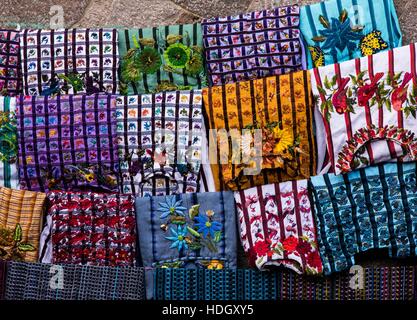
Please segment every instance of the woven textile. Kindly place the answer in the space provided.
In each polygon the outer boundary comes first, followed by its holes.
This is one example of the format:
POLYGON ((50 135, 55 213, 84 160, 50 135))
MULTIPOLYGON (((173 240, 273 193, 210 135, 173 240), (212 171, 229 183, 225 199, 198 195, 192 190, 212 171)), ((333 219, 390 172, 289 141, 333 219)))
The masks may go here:
POLYGON ((301 276, 291 272, 261 272, 248 269, 230 270, 201 270, 179 269, 155 269, 153 298, 157 300, 413 300, 417 299, 416 280, 417 271, 415 267, 405 267, 372 267, 362 269, 362 281, 358 281, 363 287, 352 286, 353 280, 349 275, 344 273, 325 278, 301 276))
POLYGON ((119 30, 119 48, 121 59, 121 86, 120 91, 124 94, 137 94, 179 90, 200 89, 207 86, 207 82, 204 65, 202 37, 200 24, 187 24, 138 29, 131 29, 119 30))
POLYGON ((116 119, 116 98, 110 95, 76 96, 70 95, 68 96, 58 96, 54 98, 21 96, 18 108, 19 172, 20 185, 22 189, 45 191, 56 189, 65 190, 77 190, 85 188, 99 188, 112 191, 118 191, 118 165, 116 119))
POLYGON ((374 55, 312 70, 312 86, 314 95, 318 96, 317 102, 320 112, 315 121, 323 123, 324 132, 317 132, 318 145, 326 141, 329 154, 329 159, 335 173, 345 173, 355 169, 378 163, 390 161, 397 158, 401 161, 408 161, 417 160, 417 103, 416 98, 417 86, 416 43, 374 55))
POLYGON ((198 192, 200 188, 200 170, 202 158, 202 128, 203 124, 202 107, 202 96, 200 91, 178 91, 153 94, 145 94, 137 96, 117 97, 117 117, 118 123, 117 128, 121 174, 121 189, 123 193, 134 194, 139 196, 152 195, 161 195, 198 192))
POLYGON ((216 136, 210 131, 210 146, 217 146, 217 151, 210 149, 210 161, 216 187, 216 190, 240 190, 255 186, 308 178, 316 173, 316 159, 312 120, 313 105, 310 87, 310 78, 309 73, 304 71, 222 86, 214 87, 203 90, 204 107, 207 115, 207 121, 210 129, 214 129, 216 136), (256 140, 255 130, 262 133, 262 142, 256 140), (247 175, 246 170, 262 169, 247 175))
POLYGON ((6 289, 7 264, 6 261, 2 260, 0 260, 0 300, 4 300, 4 297, 6 289))
POLYGON ((282 266, 292 269, 298 273, 317 274, 322 273, 322 265, 317 246, 316 232, 307 187, 307 180, 298 181, 267 185, 249 189, 235 193, 235 197, 240 229, 240 237, 245 251, 249 258, 249 262, 262 270, 275 266, 282 266))
POLYGON ((303 52, 300 37, 299 25, 300 19, 298 6, 289 6, 225 17, 205 19, 202 23, 204 44, 210 85, 220 85, 278 74, 283 74, 303 69, 303 52))
POLYGON ((0 247, 3 259, 23 260, 31 262, 37 261, 39 245, 39 238, 42 226, 43 208, 46 196, 45 194, 28 191, 21 191, 0 187, 0 228, 2 231, 0 237, 1 242, 0 247))
POLYGON ((136 259, 136 225, 134 205, 134 197, 116 194, 81 193, 57 192, 47 194, 51 204, 48 213, 47 225, 42 233, 41 254, 40 262, 63 263, 105 266, 134 266, 136 259))
POLYGON ((18 182, 18 177, 16 165, 18 145, 16 123, 17 125, 16 114, 16 99, 8 97, 0 97, 0 186, 4 186, 10 188, 17 188, 18 182))
POLYGON ((29 263, 11 262, 9 268, 7 279, 6 300, 142 300, 145 298, 144 279, 144 270, 141 268, 119 267, 108 267, 65 265, 55 265, 36 263, 29 263))
POLYGON ((20 93, 22 89, 21 78, 20 47, 19 43, 20 37, 18 30, 8 30, 0 29, 0 95, 6 95, 13 96, 20 93))
POLYGON ((311 186, 314 197, 314 206, 320 254, 323 262, 324 272, 328 274, 346 269, 355 264, 355 254, 372 249, 388 249, 390 257, 407 257, 416 255, 417 229, 417 218, 414 213, 417 205, 417 192, 416 163, 402 164, 395 164, 389 163, 355 171, 348 174, 336 176, 332 174, 311 178, 311 186))
POLYGON ((55 30, 22 30, 20 39, 24 94, 29 95, 41 95, 45 96, 61 94, 78 94, 83 93, 90 94, 103 92, 117 94, 118 90, 118 78, 117 69, 119 64, 118 47, 117 49, 118 37, 116 29, 57 29, 55 30))
POLYGON ((310 52, 308 64, 309 69, 320 66, 328 65, 360 57, 371 55, 386 49, 392 49, 402 45, 402 35, 393 0, 334 0, 303 6, 300 13, 301 19, 300 29, 310 52))
POLYGON ((140 249, 144 267, 169 267, 206 268, 213 269, 227 267, 236 268, 236 220, 233 193, 229 192, 218 193, 198 193, 159 197, 152 197, 136 198, 136 207, 137 221, 140 249))

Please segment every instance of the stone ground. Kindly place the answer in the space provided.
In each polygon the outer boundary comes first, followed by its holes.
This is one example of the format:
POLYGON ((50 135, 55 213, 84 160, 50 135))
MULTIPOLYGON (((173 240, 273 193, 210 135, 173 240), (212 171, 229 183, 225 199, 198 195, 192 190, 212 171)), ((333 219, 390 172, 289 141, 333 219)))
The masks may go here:
MULTIPOLYGON (((201 20, 202 17, 223 16, 278 6, 297 3, 301 5, 318 2, 318 0, 236 0, 121 0, 48 0, 44 1, 34 0, 1 0, 3 9, 0 13, 0 27, 15 27, 17 23, 23 28, 49 28, 51 6, 56 5, 63 6, 65 27, 147 27, 183 23, 190 23, 201 20)), ((417 20, 415 16, 417 12, 417 0, 394 0, 404 36, 404 44, 417 42, 417 20)), ((399 260, 386 259, 386 252, 369 252, 357 258, 357 263, 363 265, 375 264, 392 265, 400 264, 399 260)), ((239 253, 240 266, 244 266, 245 262, 243 251, 239 253)), ((411 259, 402 262, 409 264, 416 264, 416 259, 411 259)))
MULTIPOLYGON (((213 0, 108 0, 48 0, 44 1, 36 0, 2 0, 2 7, 8 9, 0 11, 0 26, 13 26, 19 23, 22 27, 30 27, 37 28, 49 26, 50 16, 49 12, 52 5, 60 5, 64 9, 65 27, 98 27, 102 26, 117 27, 143 27, 182 23, 188 23, 200 20, 202 17, 221 16, 240 13, 247 11, 268 8, 273 6, 297 3, 301 5, 315 2, 319 0, 213 0)), ((414 15, 417 11, 417 0, 394 0, 398 13, 404 35, 404 43, 417 42, 417 20, 414 15)))

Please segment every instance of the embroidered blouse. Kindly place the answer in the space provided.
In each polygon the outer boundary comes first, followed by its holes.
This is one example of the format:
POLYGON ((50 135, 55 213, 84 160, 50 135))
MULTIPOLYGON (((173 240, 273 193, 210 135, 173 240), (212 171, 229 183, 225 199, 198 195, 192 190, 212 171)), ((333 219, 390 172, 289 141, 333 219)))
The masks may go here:
POLYGON ((20 36, 19 31, 15 30, 8 30, 0 29, 0 95, 14 96, 21 93, 22 89, 22 85, 21 80, 22 76, 21 72, 20 51, 20 44, 19 46, 20 36))
POLYGON ((4 186, 10 188, 17 188, 18 182, 17 169, 16 165, 17 159, 17 153, 18 147, 17 134, 16 103, 16 98, 6 97, 0 97, 0 186, 4 186))
POLYGON ((87 192, 81 193, 54 191, 48 194, 50 205, 48 209, 47 223, 42 233, 41 238, 40 261, 44 263, 107 266, 134 266, 136 262, 136 224, 134 202, 134 198, 128 195, 87 192))
POLYGON ((417 207, 417 192, 416 163, 389 163, 357 170, 346 175, 340 175, 328 174, 311 178, 311 184, 317 229, 319 249, 324 268, 324 273, 328 274, 344 270, 355 264, 355 254, 372 249, 387 249, 391 257, 406 257, 415 256, 417 239, 417 218, 415 214, 417 207))
POLYGON ((45 191, 56 189, 65 190, 75 190, 88 188, 118 191, 118 165, 116 119, 116 100, 114 96, 108 95, 94 95, 90 96, 74 95, 65 95, 53 98, 21 96, 19 100, 18 114, 19 174, 20 185, 22 189, 45 191))
POLYGON ((380 53, 375 55, 315 69, 311 71, 313 92, 317 97, 317 106, 322 116, 316 117, 316 123, 322 122, 325 133, 317 132, 317 139, 322 141, 326 139, 330 163, 336 174, 343 173, 372 164, 398 159, 400 161, 411 161, 417 159, 417 139, 415 135, 417 131, 417 91, 416 44, 407 46, 380 53))
POLYGON ((202 23, 204 44, 210 85, 220 85, 273 75, 283 74, 304 69, 304 55, 299 26, 299 6, 295 5, 247 13, 233 16, 204 19, 202 23))
POLYGON ((57 29, 55 30, 22 30, 20 39, 24 94, 29 95, 54 96, 61 94, 81 94, 110 93, 115 94, 119 92, 118 85, 118 74, 119 58, 117 45, 118 37, 116 29, 57 29))
POLYGON ((249 189, 235 193, 235 197, 240 229, 240 235, 243 247, 249 258, 249 262, 262 270, 275 266, 283 266, 299 273, 318 274, 322 273, 322 264, 317 248, 316 232, 307 187, 307 180, 287 182, 279 184, 271 184, 249 189))
POLYGON ((38 260, 39 240, 42 224, 44 203, 46 194, 28 191, 23 191, 0 187, 0 248, 1 258, 7 260, 12 260, 34 262, 38 260))
POLYGON ((300 17, 301 21, 300 28, 304 39, 308 47, 308 69, 332 64, 370 55, 389 49, 393 49, 402 45, 402 35, 399 22, 393 0, 337 0, 333 1, 325 1, 301 7, 300 17))
POLYGON ((315 144, 312 126, 312 97, 310 87, 310 75, 305 71, 294 73, 203 89, 204 106, 209 130, 210 162, 215 183, 216 190, 238 190, 265 184, 295 180, 307 178, 316 173, 316 165, 315 144))
POLYGON ((202 100, 201 90, 190 90, 121 97, 117 97, 117 128, 121 174, 121 187, 123 193, 140 195, 161 195, 198 192, 200 188, 200 170, 202 158, 203 131, 202 100))
POLYGON ((207 82, 204 62, 201 29, 201 24, 195 24, 175 25, 150 28, 119 30, 119 47, 121 59, 121 93, 131 95, 135 94, 152 93, 181 90, 200 89, 207 86, 207 82))

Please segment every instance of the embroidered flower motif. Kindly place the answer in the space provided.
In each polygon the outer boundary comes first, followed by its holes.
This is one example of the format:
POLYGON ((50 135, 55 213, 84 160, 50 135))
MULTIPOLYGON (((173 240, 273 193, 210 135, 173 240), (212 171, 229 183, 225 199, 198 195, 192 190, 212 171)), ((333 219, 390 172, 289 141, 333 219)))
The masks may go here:
POLYGON ((283 155, 289 148, 291 146, 294 144, 294 139, 293 139, 291 131, 288 129, 280 129, 278 126, 273 129, 273 135, 275 140, 275 145, 273 149, 273 152, 278 155, 283 155))
POLYGON ((320 274, 322 271, 322 267, 323 267, 321 258, 318 252, 319 251, 312 251, 307 255, 306 260, 309 266, 313 267, 311 268, 316 268, 320 274))
POLYGON ((23 232, 22 228, 20 224, 16 224, 16 226, 14 230, 9 229, 0 227, 0 258, 7 260, 23 261, 25 256, 25 252, 31 251, 35 251, 36 249, 32 244, 28 243, 23 243, 22 240, 23 232))
POLYGON ((190 58, 190 54, 191 54, 190 50, 188 47, 181 43, 175 43, 171 45, 170 45, 164 53, 164 57, 167 65, 172 68, 174 69, 181 68, 185 68, 190 58))
POLYGON ((402 82, 398 87, 393 90, 391 97, 392 106, 395 111, 401 111, 402 109, 403 104, 406 102, 407 98, 408 86, 407 84, 411 81, 413 77, 412 74, 407 72, 404 77, 403 81, 402 82))
POLYGON ((293 236, 289 236, 289 237, 282 241, 283 249, 288 252, 294 252, 296 249, 298 244, 298 240, 297 238, 293 236))
POLYGON ((173 216, 185 216, 185 211, 188 209, 182 206, 182 200, 180 200, 176 201, 176 197, 174 196, 168 196, 165 198, 165 202, 159 203, 160 208, 156 210, 161 213, 160 219, 164 219, 172 215, 173 216))
POLYGON ((207 269, 212 270, 222 270, 224 267, 223 262, 219 260, 211 260, 207 266, 207 269))
POLYGON ((266 239, 268 240, 262 241, 257 241, 254 246, 253 248, 257 255, 257 256, 261 257, 267 255, 270 251, 270 240, 266 239))
POLYGON ((319 46, 309 46, 308 48, 310 52, 313 62, 315 67, 320 67, 325 65, 325 59, 323 50, 321 50, 319 46))
POLYGON ((204 238, 207 238, 208 234, 212 238, 216 237, 215 236, 215 232, 219 232, 222 228, 222 224, 216 221, 211 221, 211 217, 207 215, 198 215, 194 220, 198 222, 194 225, 198 228, 197 232, 202 233, 204 238))
POLYGON ((381 72, 377 73, 369 84, 365 84, 359 87, 357 92, 358 98, 358 105, 362 107, 366 107, 369 106, 368 104, 372 97, 377 93, 378 87, 378 83, 382 78, 385 74, 381 72))
POLYGON ((377 30, 373 30, 373 31, 363 37, 360 41, 359 47, 363 56, 367 56, 375 54, 382 50, 383 50, 388 48, 388 44, 382 39, 381 35, 381 31, 377 30))
POLYGON ((140 71, 147 74, 152 74, 158 71, 162 63, 161 57, 159 53, 155 48, 149 47, 144 47, 144 49, 139 53, 135 59, 135 61, 140 71))
POLYGON ((0 161, 5 161, 13 164, 16 160, 17 154, 17 136, 16 119, 14 113, 6 112, 0 112, 0 161))
POLYGON ((203 57, 198 53, 192 53, 192 55, 190 59, 187 62, 185 66, 186 72, 188 74, 194 76, 198 75, 203 69, 203 57))
POLYGON ((185 226, 181 226, 179 225, 176 230, 172 228, 170 229, 173 236, 169 237, 165 237, 166 239, 171 241, 173 242, 170 247, 171 249, 176 248, 177 248, 179 252, 182 250, 188 250, 188 245, 186 240, 187 238, 186 237, 188 232, 186 227, 185 226))

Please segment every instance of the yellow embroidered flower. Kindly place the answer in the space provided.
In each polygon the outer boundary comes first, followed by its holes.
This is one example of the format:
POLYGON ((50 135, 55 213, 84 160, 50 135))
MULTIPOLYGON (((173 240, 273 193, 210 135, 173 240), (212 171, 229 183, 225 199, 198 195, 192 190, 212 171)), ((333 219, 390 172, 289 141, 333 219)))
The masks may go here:
POLYGON ((87 182, 92 182, 94 179, 95 178, 94 173, 87 173, 89 174, 84 174, 84 177, 87 182))
POLYGON ((278 126, 273 129, 274 139, 275 137, 276 141, 274 148, 274 154, 281 155, 287 151, 289 147, 293 145, 294 143, 291 132, 287 129, 280 129, 278 126))
POLYGON ((223 262, 222 262, 218 260, 211 260, 207 267, 207 269, 212 270, 219 270, 223 269, 224 265, 223 267, 223 262))

